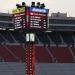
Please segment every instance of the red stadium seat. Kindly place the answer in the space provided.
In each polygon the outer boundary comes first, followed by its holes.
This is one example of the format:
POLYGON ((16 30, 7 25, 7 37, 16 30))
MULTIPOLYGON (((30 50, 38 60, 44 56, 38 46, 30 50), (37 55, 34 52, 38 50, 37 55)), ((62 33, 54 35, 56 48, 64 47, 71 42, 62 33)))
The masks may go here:
POLYGON ((67 47, 50 47, 49 49, 56 58, 57 59, 59 63, 72 63, 73 62, 73 58, 67 47))
POLYGON ((35 54, 36 52, 35 56, 36 54, 36 58, 37 62, 44 63, 48 63, 52 62, 52 59, 48 52, 47 52, 43 46, 36 46, 35 54))
POLYGON ((0 57, 2 57, 5 62, 11 62, 17 60, 15 58, 4 46, 0 45, 0 57))
POLYGON ((18 61, 25 62, 25 50, 20 46, 13 45, 9 45, 5 46, 7 45, 3 46, 0 45, 0 56, 3 57, 4 61, 9 62, 13 62, 18 61), (5 49, 5 47, 6 47, 6 48, 5 49))

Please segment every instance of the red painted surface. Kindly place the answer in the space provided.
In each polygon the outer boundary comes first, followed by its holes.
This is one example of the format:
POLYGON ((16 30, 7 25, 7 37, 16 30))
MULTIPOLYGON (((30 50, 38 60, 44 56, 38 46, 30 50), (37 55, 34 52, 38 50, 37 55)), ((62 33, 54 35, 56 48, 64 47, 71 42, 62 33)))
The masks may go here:
MULTIPOLYGON (((26 52, 24 48, 20 45, 0 45, 0 60, 4 60, 6 62, 20 62, 21 59, 21 62, 25 62, 26 60, 25 59, 26 57, 25 56, 26 52), (5 46, 8 48, 3 47, 5 46)), ((73 63, 73 58, 68 48, 66 47, 61 47, 51 46, 47 48, 49 49, 49 50, 52 54, 58 61, 58 63, 73 63)), ((39 63, 54 63, 52 61, 52 57, 51 56, 48 52, 44 46, 35 46, 37 45, 33 46, 33 55, 32 53, 33 57, 32 58, 33 62, 31 63, 35 64, 36 62, 39 63), (35 59, 36 57, 36 61, 35 59)), ((72 51, 74 55, 75 53, 75 48, 72 48, 72 51)))
POLYGON ((26 64, 27 64, 27 67, 26 68, 27 70, 26 70, 26 73, 27 75, 31 75, 32 74, 32 75, 35 75, 35 48, 34 45, 31 44, 29 44, 25 46, 27 51, 26 51, 27 58, 26 58, 26 64), (30 57, 30 56, 32 56, 30 57), (32 61, 30 62, 30 61, 32 61), (30 70, 30 69, 32 69, 30 70), (30 59, 31 58, 31 59, 30 59), (31 67, 30 67, 31 66, 31 67), (30 72, 31 71, 31 72, 30 72))

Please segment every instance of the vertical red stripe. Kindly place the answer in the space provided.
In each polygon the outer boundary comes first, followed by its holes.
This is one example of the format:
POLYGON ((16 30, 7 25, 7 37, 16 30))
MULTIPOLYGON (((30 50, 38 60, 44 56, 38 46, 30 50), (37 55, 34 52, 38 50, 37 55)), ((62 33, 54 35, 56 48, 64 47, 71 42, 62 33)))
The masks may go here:
POLYGON ((33 50, 32 57, 33 55, 32 60, 32 72, 33 74, 31 75, 35 75, 35 45, 33 45, 33 50))
POLYGON ((27 44, 29 45, 26 45, 27 49, 27 75, 30 75, 30 47, 32 50, 32 61, 31 59, 32 63, 32 75, 35 75, 35 45, 31 44, 27 44))

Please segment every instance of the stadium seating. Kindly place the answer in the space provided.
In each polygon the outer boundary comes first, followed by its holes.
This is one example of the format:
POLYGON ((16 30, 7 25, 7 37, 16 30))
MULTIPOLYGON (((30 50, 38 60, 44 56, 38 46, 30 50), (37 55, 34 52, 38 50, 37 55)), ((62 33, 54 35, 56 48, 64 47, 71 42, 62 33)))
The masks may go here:
POLYGON ((0 34, 0 44, 5 41, 0 34))
MULTIPOLYGON (((53 56, 56 58, 58 63, 73 63, 73 58, 68 48, 66 47, 59 47, 53 46, 51 47, 52 46, 48 47, 53 56)), ((53 63, 52 58, 49 54, 44 46, 36 46, 36 58, 38 62, 47 63, 52 63, 52 61, 53 63), (42 55, 42 53, 43 53, 43 54, 42 55)))
POLYGON ((48 39, 47 34, 42 33, 42 34, 37 34, 37 36, 41 43, 41 44, 50 44, 50 40, 48 39), (42 35, 43 34, 43 35, 42 35), (45 36, 46 35, 46 36, 45 36))
POLYGON ((51 39, 56 45, 62 44, 61 37, 60 39, 60 34, 57 32, 51 32, 53 33, 49 33, 48 35, 51 39))
POLYGON ((17 31, 15 32, 10 33, 14 36, 15 40, 19 43, 25 43, 25 37, 24 39, 23 34, 17 31))
POLYGON ((4 46, 0 45, 0 57, 4 58, 3 59, 3 61, 8 62, 8 61, 12 62, 13 61, 17 61, 17 59, 15 59, 15 58, 4 46))
POLYGON ((72 37, 72 33, 68 32, 61 32, 62 37, 65 43, 69 45, 73 45, 74 43, 74 39, 72 37))
POLYGON ((11 53, 12 52, 18 57, 19 61, 24 62, 25 62, 25 51, 23 47, 22 46, 12 45, 7 45, 7 48, 10 49, 11 53))
POLYGON ((25 62, 25 51, 21 46, 11 45, 0 45, 0 55, 3 59, 5 62, 25 62))
POLYGON ((52 58, 51 57, 48 53, 43 46, 36 46, 35 53, 37 62, 40 63, 48 63, 52 62, 52 58))
MULTIPOLYGON (((74 34, 70 33, 60 32, 53 32, 49 33, 42 33, 36 34, 36 39, 35 43, 38 44, 42 44, 46 45, 49 44, 47 45, 51 44, 52 45, 53 44, 58 45, 62 45, 63 43, 63 42, 67 45, 74 45, 74 40, 75 42, 74 37, 75 37, 74 34), (73 38, 72 36, 73 34, 73 38), (42 36, 42 34, 43 34, 43 35, 42 36), (61 36, 61 37, 60 38, 60 36, 61 36)), ((0 31, 0 43, 26 43, 25 39, 26 41, 25 34, 26 33, 22 33, 19 31, 11 31, 13 32, 9 31, 0 31)))
POLYGON ((0 21, 5 21, 12 22, 12 15, 10 14, 5 14, 1 13, 3 14, 0 13, 0 21))
POLYGON ((10 32, 6 31, 7 32, 1 31, 1 33, 0 33, 4 40, 5 41, 10 43, 14 43, 14 41, 12 37, 10 36, 10 32))
MULTIPOLYGON (((63 47, 49 46, 48 48, 49 51, 47 51, 47 48, 43 47, 45 46, 36 46, 35 48, 36 62, 41 63, 54 63, 53 58, 57 58, 56 59, 58 64, 59 63, 73 63, 73 58, 68 48, 69 47, 63 47), (49 53, 50 50, 51 54, 49 53), (52 56, 53 54, 53 57, 52 56)), ((2 57, 4 61, 9 62, 16 62, 14 61, 19 62, 17 61, 21 62, 25 62, 25 49, 20 45, 0 45, 0 57, 2 57)), ((75 49, 72 49, 74 53, 75 53, 75 49)))
POLYGON ((56 58, 57 59, 59 63, 72 63, 73 62, 73 58, 68 48, 66 47, 49 47, 49 49, 56 58))
MULTIPOLYGON (((74 53, 75 55, 74 48, 72 50, 73 53, 71 53, 68 47, 68 45, 73 45, 74 43, 74 39, 72 38, 72 34, 74 37, 74 34, 62 32, 63 33, 59 32, 51 32, 53 33, 49 33, 45 34, 47 33, 42 33, 36 34, 37 38, 36 39, 37 41, 35 43, 36 47, 35 51, 36 55, 36 59, 37 61, 35 62, 42 63, 53 63, 55 62, 56 64, 56 61, 53 60, 57 60, 57 64, 58 63, 73 63, 74 57, 74 55, 71 55, 74 53), (60 45, 64 45, 62 43, 62 40, 63 39, 67 46, 65 48, 65 45, 61 47, 60 45), (51 41, 55 42, 54 43, 54 45, 52 45, 51 41), (62 38, 62 39, 60 38, 60 34, 62 38), (47 49, 46 47, 47 45, 47 49), (42 43, 39 43, 40 42, 42 43)), ((0 34, 0 43, 3 45, 0 45, 0 51, 1 49, 0 55, 1 55, 0 57, 3 58, 4 61, 14 62, 16 61, 25 62, 25 51, 23 47, 21 46, 22 42, 24 44, 26 43, 25 38, 25 33, 21 33, 20 31, 13 31, 9 32, 9 31, 4 32, 6 31, 1 31, 0 34), (19 45, 16 45, 17 42, 19 45), (5 43, 9 43, 9 45, 7 44, 5 43), (12 44, 15 43, 15 45, 12 44)))
POLYGON ((75 47, 71 47, 71 49, 74 55, 74 61, 75 59, 75 47))

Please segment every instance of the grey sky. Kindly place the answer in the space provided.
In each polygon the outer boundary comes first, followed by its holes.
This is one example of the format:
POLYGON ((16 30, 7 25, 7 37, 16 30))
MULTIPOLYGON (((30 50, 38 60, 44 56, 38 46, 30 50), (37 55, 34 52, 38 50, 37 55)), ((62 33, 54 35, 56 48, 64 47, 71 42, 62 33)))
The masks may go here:
POLYGON ((65 12, 66 13, 67 11, 69 17, 70 16, 75 16, 75 0, 1 0, 0 3, 0 10, 4 12, 5 11, 10 10, 14 8, 15 8, 15 4, 17 3, 21 3, 21 1, 24 1, 28 4, 26 5, 30 5, 31 2, 34 1, 36 2, 39 1, 42 3, 45 3, 47 8, 51 9, 50 10, 50 14, 52 12, 65 12))

